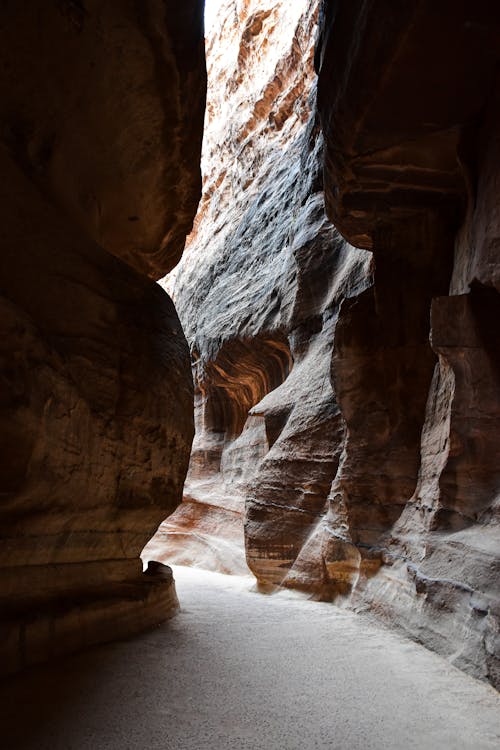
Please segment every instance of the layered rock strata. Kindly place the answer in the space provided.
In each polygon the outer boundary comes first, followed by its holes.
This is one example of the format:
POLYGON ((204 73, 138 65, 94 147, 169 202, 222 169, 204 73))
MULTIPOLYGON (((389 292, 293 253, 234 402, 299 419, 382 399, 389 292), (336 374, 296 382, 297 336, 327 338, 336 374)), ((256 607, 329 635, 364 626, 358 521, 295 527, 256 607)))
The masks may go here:
POLYGON ((166 557, 231 570, 241 536, 238 515, 244 514, 247 563, 262 586, 291 585, 352 608, 367 609, 448 657, 458 666, 498 686, 499 628, 498 417, 499 345, 495 322, 498 307, 497 210, 499 102, 496 77, 500 23, 495 3, 322 2, 315 62, 319 75, 319 113, 325 140, 324 183, 321 176, 322 138, 315 115, 311 56, 317 9, 306 3, 227 2, 223 4, 209 47, 211 82, 203 200, 191 240, 173 287, 195 364, 197 432, 184 502, 156 539, 166 557), (329 217, 354 249, 338 235, 322 212, 325 201, 329 217))
POLYGON ((374 252, 374 289, 341 307, 332 365, 332 378, 347 429, 341 465, 332 487, 330 516, 337 543, 324 558, 332 594, 344 593, 352 606, 368 607, 466 669, 499 685, 500 629, 500 530, 498 508, 499 395, 500 349, 496 321, 500 303, 497 217, 499 94, 497 77, 500 35, 500 13, 491 2, 434 4, 426 1, 410 4, 347 2, 323 2, 317 60, 319 75, 319 106, 325 138, 325 188, 328 213, 347 239, 374 252), (441 45, 445 27, 448 44, 441 45))
POLYGON ((189 352, 173 303, 153 279, 167 272, 180 256, 196 210, 201 181, 199 167, 205 88, 202 3, 189 0, 180 9, 172 2, 42 2, 7 2, 2 8, 0 59, 0 157, 3 173, 0 269, 1 441, 2 488, 0 574, 2 671, 11 671, 87 644, 126 635, 164 620, 177 607, 171 572, 154 565, 143 576, 139 553, 160 522, 180 502, 193 434, 189 352))
POLYGON ((318 6, 305 1, 292 4, 260 1, 242 3, 224 2, 207 41, 209 88, 203 164, 205 191, 184 258, 168 280, 190 345, 194 367, 196 436, 182 506, 161 526, 158 534, 145 551, 145 557, 233 572, 246 571, 245 562, 263 585, 281 583, 325 511, 331 483, 337 467, 344 426, 330 382, 333 336, 341 300, 370 286, 370 254, 346 245, 325 216, 321 176, 322 140, 313 110, 315 93, 313 55, 318 6))

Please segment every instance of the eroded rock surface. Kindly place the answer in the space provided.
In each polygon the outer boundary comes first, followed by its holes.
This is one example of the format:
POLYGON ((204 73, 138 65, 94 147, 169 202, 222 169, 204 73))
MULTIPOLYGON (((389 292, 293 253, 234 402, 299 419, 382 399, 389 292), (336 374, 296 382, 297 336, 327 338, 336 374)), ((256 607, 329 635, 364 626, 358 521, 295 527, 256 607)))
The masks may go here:
POLYGON ((326 559, 331 585, 344 593, 352 606, 369 607, 426 644, 449 656, 457 665, 499 686, 500 542, 498 487, 500 341, 496 330, 500 305, 498 246, 499 95, 497 75, 500 35, 500 15, 494 3, 414 3, 395 7, 393 3, 323 2, 317 61, 319 72, 319 105, 325 138, 325 189, 328 214, 349 240, 374 251, 374 289, 342 306, 334 350, 332 377, 348 432, 342 460, 332 491, 332 515, 338 517, 336 551, 326 559), (448 43, 443 48, 441 30, 445 27, 448 43), (381 32, 380 17, 390 19, 381 32))
POLYGON ((325 217, 321 175, 322 140, 313 110, 315 96, 313 50, 318 10, 315 3, 224 2, 208 42, 209 94, 203 164, 204 194, 185 256, 169 281, 194 360, 196 433, 183 503, 163 525, 144 556, 231 572, 244 570, 243 514, 247 563, 263 585, 281 583, 325 513, 330 486, 339 460, 343 424, 329 378, 333 336, 341 300, 370 286, 370 254, 346 245, 325 217))
POLYGON ((184 502, 155 540, 174 560, 236 570, 226 552, 242 543, 236 514, 245 512, 246 561, 262 585, 296 586, 346 606, 367 609, 453 660, 456 665, 499 685, 499 573, 498 459, 499 442, 498 237, 499 100, 496 73, 500 46, 498 9, 491 2, 461 3, 322 2, 315 62, 319 75, 319 113, 326 143, 324 153, 314 105, 315 89, 311 60, 317 8, 308 3, 228 2, 223 7, 209 46, 211 88, 206 150, 204 196, 189 247, 172 287, 195 361, 197 433, 184 502), (325 202, 328 215, 347 241, 370 252, 355 249, 342 239, 323 214, 325 202))
POLYGON ((2 671, 10 671, 84 645, 132 633, 165 619, 177 605, 170 571, 157 567, 144 577, 139 553, 160 522, 180 501, 193 433, 189 351, 172 302, 152 279, 168 271, 179 256, 194 216, 201 182, 199 167, 205 79, 201 2, 186 1, 181 11, 172 2, 40 2, 7 2, 2 8, 0 59, 0 160, 2 164, 0 282, 1 411, 0 415, 2 518, 0 572, 2 671))

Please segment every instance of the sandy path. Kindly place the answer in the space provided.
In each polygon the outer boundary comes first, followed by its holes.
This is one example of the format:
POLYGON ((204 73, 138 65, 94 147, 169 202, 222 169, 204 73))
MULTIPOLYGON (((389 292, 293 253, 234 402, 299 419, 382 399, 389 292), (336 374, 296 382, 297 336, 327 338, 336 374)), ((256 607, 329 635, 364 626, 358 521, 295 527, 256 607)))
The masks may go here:
POLYGON ((248 748, 254 750, 309 750, 327 748, 334 750, 452 750, 500 749, 500 696, 488 686, 462 674, 439 657, 402 638, 328 604, 315 603, 285 595, 266 597, 249 591, 250 581, 177 568, 175 574, 183 611, 169 623, 155 631, 132 640, 98 648, 16 678, 0 689, 1 709, 0 746, 6 750, 29 748, 40 750, 218 750, 248 748))

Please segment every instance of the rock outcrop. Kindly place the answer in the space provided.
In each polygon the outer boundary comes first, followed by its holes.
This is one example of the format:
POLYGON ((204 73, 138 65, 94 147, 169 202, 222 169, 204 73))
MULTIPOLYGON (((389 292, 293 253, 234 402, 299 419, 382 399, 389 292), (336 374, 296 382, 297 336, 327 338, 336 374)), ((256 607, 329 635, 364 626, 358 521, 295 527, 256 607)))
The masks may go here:
POLYGON ((163 524, 144 556, 231 572, 245 571, 244 543, 247 563, 262 585, 281 583, 323 515, 339 458, 344 425, 329 381, 333 336, 341 300, 370 286, 370 254, 346 245, 325 216, 321 180, 322 139, 314 112, 314 41, 318 9, 315 3, 247 2, 226 1, 222 6, 207 45, 209 88, 203 164, 204 182, 203 198, 184 257, 168 281, 192 351, 195 385, 195 440, 182 506, 163 524))
POLYGON ((499 95, 498 80, 500 13, 493 3, 420 2, 411 4, 345 2, 323 3, 320 40, 316 59, 319 72, 319 106, 325 138, 325 189, 328 214, 349 241, 374 251, 374 289, 341 306, 332 366, 332 378, 347 429, 341 465, 331 491, 336 547, 326 560, 332 592, 343 592, 352 606, 369 607, 427 645, 450 657, 457 665, 500 686, 500 537, 498 487, 500 343, 496 323, 500 302, 498 246, 499 95), (442 28, 446 28, 447 46, 442 45, 442 28), (380 17, 390 19, 381 31, 380 17))
POLYGON ((2 671, 11 671, 87 644, 123 636, 164 620, 177 606, 170 570, 151 565, 144 576, 139 553, 162 519, 176 507, 181 498, 193 432, 189 351, 171 299, 153 280, 168 271, 179 258, 195 214, 201 183, 199 166, 205 90, 202 2, 186 0, 179 9, 174 2, 117 0, 111 3, 69 1, 46 3, 3 3, 0 33, 0 159, 2 165, 0 287, 2 521, 0 567, 2 671))
POLYGON ((169 559, 232 570, 241 568, 239 515, 244 514, 246 561, 262 586, 294 586, 345 606, 370 610, 475 675, 499 684, 500 533, 498 512, 499 388, 500 349, 496 327, 499 288, 497 191, 499 103, 497 73, 500 21, 495 3, 322 2, 315 62, 319 75, 318 110, 326 144, 324 150, 314 102, 316 88, 310 62, 317 9, 314 3, 225 2, 223 6, 208 49, 211 87, 204 168, 204 196, 186 254, 173 282, 173 292, 192 352, 196 386, 196 440, 183 504, 162 528, 153 545, 169 559))

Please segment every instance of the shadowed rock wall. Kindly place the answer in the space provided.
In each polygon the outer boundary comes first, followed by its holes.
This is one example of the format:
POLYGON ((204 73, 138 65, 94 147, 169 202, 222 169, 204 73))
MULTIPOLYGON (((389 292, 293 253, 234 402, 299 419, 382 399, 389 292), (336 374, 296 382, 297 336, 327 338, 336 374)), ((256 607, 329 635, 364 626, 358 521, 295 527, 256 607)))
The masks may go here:
POLYGON ((200 192, 199 166, 205 89, 202 3, 188 0, 181 10, 172 2, 36 2, 4 2, 0 16, 0 160, 2 164, 0 278, 0 354, 1 534, 0 575, 2 671, 10 671, 87 644, 125 635, 164 620, 177 606, 170 572, 154 566, 143 576, 139 553, 158 525, 180 502, 193 432, 189 352, 173 304, 153 279, 167 272, 181 255, 185 236, 190 230, 200 192))
POLYGON ((351 606, 369 608, 474 674, 499 685, 500 532, 498 511, 499 389, 500 342, 497 331, 500 306, 498 244, 498 144, 500 17, 497 4, 489 2, 400 3, 323 2, 316 63, 319 71, 319 110, 325 135, 325 191, 328 214, 348 240, 374 251, 374 288, 341 306, 331 374, 347 429, 342 461, 332 488, 332 513, 337 541, 334 551, 325 558, 332 595, 343 594, 351 606), (444 28, 448 44, 441 44, 444 28))

